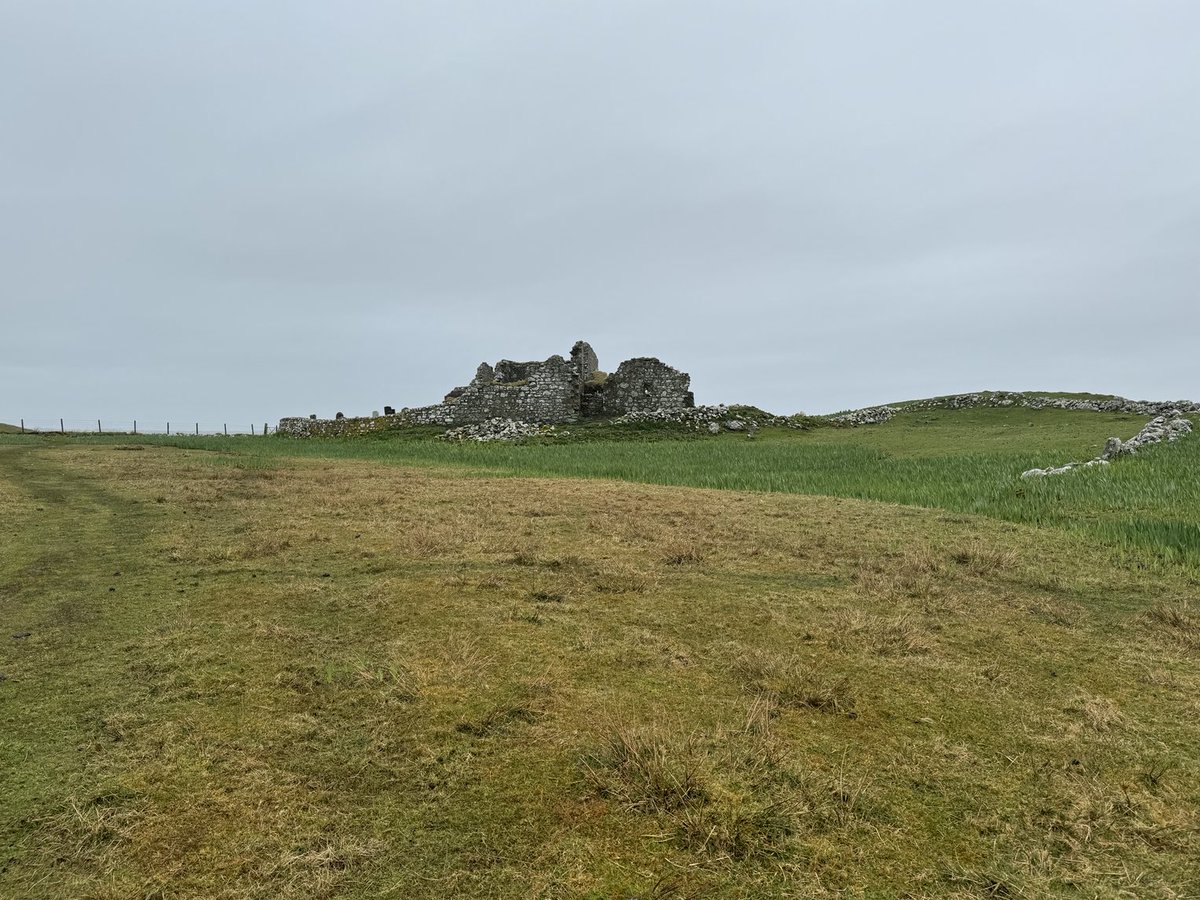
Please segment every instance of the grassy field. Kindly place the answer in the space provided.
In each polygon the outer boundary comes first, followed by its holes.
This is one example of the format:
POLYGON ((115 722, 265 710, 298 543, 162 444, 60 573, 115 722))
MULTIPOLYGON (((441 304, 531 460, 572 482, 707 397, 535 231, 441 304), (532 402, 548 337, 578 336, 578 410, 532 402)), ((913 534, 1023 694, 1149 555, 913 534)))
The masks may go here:
MULTIPOLYGON (((732 432, 714 438, 660 428, 577 427, 569 439, 521 444, 458 444, 433 440, 436 429, 415 429, 411 434, 383 439, 297 440, 282 438, 138 438, 154 443, 220 451, 267 462, 297 456, 454 468, 486 475, 583 477, 732 490, 831 495, 935 508, 1015 522, 1077 530, 1108 547, 1132 552, 1125 562, 1140 566, 1200 565, 1200 440, 1151 450, 1107 470, 1078 472, 1065 479, 1022 480, 1021 471, 1094 458, 1108 436, 1131 437, 1145 424, 1145 417, 1056 410, 967 409, 904 414, 883 427, 761 430, 753 440, 732 432)), ((87 436, 67 440, 110 443, 128 438, 87 436)))
POLYGON ((601 440, 528 446, 459 446, 424 440, 313 442, 260 439, 3 438, 0 452, 0 794, 0 897, 892 897, 1194 897, 1200 889, 1200 577, 1195 562, 1197 439, 1158 449, 1100 472, 1022 483, 1021 469, 1092 456, 1110 433, 1130 437, 1142 420, 1063 411, 977 410, 901 416, 885 427, 634 443, 601 440))

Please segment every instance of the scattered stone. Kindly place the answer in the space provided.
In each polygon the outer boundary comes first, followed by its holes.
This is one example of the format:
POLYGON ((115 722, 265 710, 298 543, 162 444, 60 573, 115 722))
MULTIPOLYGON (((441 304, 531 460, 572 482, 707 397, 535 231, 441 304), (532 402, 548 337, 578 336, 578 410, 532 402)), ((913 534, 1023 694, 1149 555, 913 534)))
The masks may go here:
POLYGON ((745 430, 746 426, 742 421, 734 419, 728 420, 724 423, 726 429, 730 431, 741 431, 745 430))
POLYGON ((629 424, 654 422, 684 425, 698 431, 705 431, 714 435, 720 433, 722 426, 729 428, 730 421, 740 422, 743 430, 752 432, 763 426, 772 426, 804 429, 804 423, 794 418, 779 416, 763 413, 754 419, 744 415, 737 419, 730 419, 730 409, 724 405, 694 407, 683 409, 661 409, 631 412, 613 419, 613 424, 629 424))
POLYGON ((22 631, 13 634, 12 637, 14 639, 23 639, 27 638, 32 635, 30 631, 22 631))
POLYGON ((531 438, 552 436, 570 433, 559 431, 555 426, 500 418, 496 418, 485 422, 465 425, 448 430, 441 436, 442 440, 483 442, 502 441, 517 441, 531 438))
POLYGON ((898 411, 903 412, 980 407, 1019 407, 1037 410, 1051 408, 1079 411, 1088 411, 1170 417, 1188 413, 1200 413, 1200 402, 1180 400, 1176 401, 1138 401, 1116 397, 1108 399, 1084 399, 1053 397, 1015 392, 991 392, 966 394, 931 399, 904 406, 898 411))
POLYGON ((845 413, 831 417, 831 421, 838 425, 854 427, 869 425, 883 424, 891 420, 900 410, 890 406, 879 406, 866 408, 845 413))
POLYGON ((2 683, 8 680, 8 676, 4 673, 0 673, 0 683, 2 683))

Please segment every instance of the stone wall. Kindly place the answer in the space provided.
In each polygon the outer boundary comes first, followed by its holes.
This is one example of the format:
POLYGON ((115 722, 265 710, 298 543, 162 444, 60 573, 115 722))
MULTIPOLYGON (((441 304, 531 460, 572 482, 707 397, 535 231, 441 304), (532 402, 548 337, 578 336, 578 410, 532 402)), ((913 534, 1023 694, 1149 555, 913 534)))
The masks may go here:
POLYGON ((543 362, 519 363, 502 359, 494 369, 494 381, 488 382, 479 377, 470 384, 453 392, 437 407, 409 411, 413 419, 428 419, 430 424, 458 425, 482 422, 497 418, 549 423, 570 423, 579 419, 582 385, 573 368, 563 357, 556 355, 543 362))
POLYGON ((677 412, 694 406, 694 398, 690 389, 690 376, 663 363, 656 358, 644 357, 625 361, 601 383, 586 386, 583 401, 583 415, 588 418, 609 418, 635 413, 677 412))
POLYGON ((1022 478, 1029 478, 1062 475, 1077 469, 1109 465, 1111 461, 1122 457, 1136 454, 1141 448, 1164 442, 1174 442, 1190 434, 1193 428, 1192 421, 1180 416, 1178 410, 1174 408, 1168 414, 1158 416, 1145 426, 1131 440, 1123 441, 1118 437, 1109 437, 1101 455, 1083 463, 1067 463, 1058 467, 1029 469, 1022 474, 1022 478))
POLYGON ((590 382, 595 374, 599 371, 599 363, 598 358, 590 344, 584 341, 577 341, 572 348, 570 356, 572 366, 581 382, 585 384, 590 382))
POLYGON ((1096 399, 1046 396, 1019 392, 1006 392, 1000 391, 957 395, 926 400, 902 406, 896 412, 909 412, 930 409, 951 409, 977 407, 1022 407, 1036 410, 1050 408, 1078 411, 1089 411, 1156 416, 1179 412, 1191 413, 1200 411, 1200 403, 1186 400, 1168 401, 1156 401, 1134 400, 1118 397, 1096 399))
POLYGON ((277 434, 294 437, 338 437, 366 435, 403 427, 409 421, 393 416, 381 416, 379 417, 347 417, 332 419, 319 419, 315 417, 289 417, 280 419, 277 429, 277 434))

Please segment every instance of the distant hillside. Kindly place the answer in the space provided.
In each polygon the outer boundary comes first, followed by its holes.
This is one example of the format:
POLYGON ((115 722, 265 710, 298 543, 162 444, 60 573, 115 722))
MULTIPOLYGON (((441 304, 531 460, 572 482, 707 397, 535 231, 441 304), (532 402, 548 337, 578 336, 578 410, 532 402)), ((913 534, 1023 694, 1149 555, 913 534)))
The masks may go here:
POLYGON ((21 428, 0 422, 0 433, 16 433, 20 432, 21 428))
POLYGON ((972 392, 968 395, 958 394, 943 395, 934 397, 895 402, 888 405, 899 406, 908 406, 918 404, 929 404, 958 397, 972 395, 986 398, 998 395, 1006 396, 1043 397, 1067 399, 1104 401, 1126 399, 1116 395, 1084 392, 1038 391, 1001 391, 988 390, 972 392))

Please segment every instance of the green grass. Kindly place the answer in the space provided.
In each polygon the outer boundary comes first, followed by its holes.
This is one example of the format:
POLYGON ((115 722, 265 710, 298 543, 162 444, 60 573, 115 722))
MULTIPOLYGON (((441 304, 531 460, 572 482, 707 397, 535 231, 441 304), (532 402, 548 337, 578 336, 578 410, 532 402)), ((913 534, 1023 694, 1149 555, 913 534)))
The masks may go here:
POLYGON ((1121 551, 1134 553, 1143 563, 1200 565, 1200 527, 1200 438, 1150 450, 1111 466, 1044 480, 1022 480, 1023 470, 1093 458, 1111 434, 1128 439, 1145 423, 1144 417, 1071 411, 979 408, 902 414, 886 425, 857 428, 763 429, 753 440, 734 433, 714 438, 675 428, 650 425, 569 427, 571 439, 520 444, 455 444, 434 440, 435 428, 357 440, 306 440, 237 438, 161 439, 157 441, 230 452, 249 459, 308 456, 430 466, 450 466, 499 474, 598 478, 721 489, 827 495, 890 502, 987 516, 1011 522, 1080 531, 1121 551))
POLYGON ((19 434, 21 430, 19 427, 0 422, 0 434, 10 434, 14 433, 19 434))
MULTIPOLYGON (((1115 558, 1089 531, 1024 525, 958 512, 784 492, 708 490, 593 479, 511 478, 514 469, 616 466, 627 475, 698 478, 705 461, 758 486, 780 460, 823 465, 819 478, 832 483, 879 455, 880 433, 846 432, 638 444, 620 458, 615 444, 456 448, 422 442, 205 441, 181 447, 123 440, 39 438, 0 441, 0 746, 0 897, 492 897, 1192 896, 1200 885, 1200 582, 1187 567, 1165 566, 1152 576, 1115 558)), ((874 485, 904 486, 888 465, 932 479, 940 457, 916 442, 875 466, 874 485)), ((1185 443, 1145 459, 1161 467, 1185 443)))

